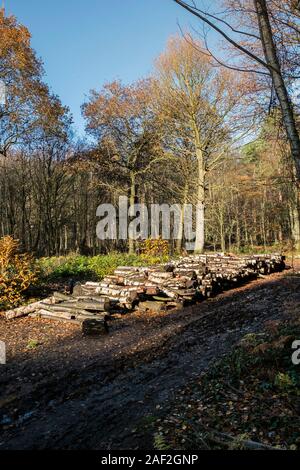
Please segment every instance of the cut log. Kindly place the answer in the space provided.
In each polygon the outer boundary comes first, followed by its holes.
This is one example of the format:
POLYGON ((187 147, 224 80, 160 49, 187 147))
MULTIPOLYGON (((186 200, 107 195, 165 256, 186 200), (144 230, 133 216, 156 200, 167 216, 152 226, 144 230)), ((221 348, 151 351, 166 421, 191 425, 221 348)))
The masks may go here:
POLYGON ((82 322, 82 332, 84 336, 97 336, 104 335, 108 334, 108 329, 107 324, 105 320, 91 319, 87 319, 82 322))
POLYGON ((76 315, 71 312, 67 312, 59 311, 59 312, 41 308, 36 312, 37 317, 45 318, 49 318, 65 320, 77 320, 76 315))
POLYGON ((101 321, 106 321, 108 315, 104 312, 97 314, 92 314, 86 311, 79 311, 81 312, 75 311, 61 310, 45 309, 41 309, 36 312, 36 317, 59 319, 67 321, 76 321, 80 323, 87 319, 101 321))
POLYGON ((82 283, 76 283, 73 289, 73 296, 75 297, 84 296, 86 292, 81 284, 82 283))
POLYGON ((110 308, 110 301, 107 297, 103 297, 96 301, 74 299, 76 300, 72 301, 63 302, 59 305, 61 306, 69 308, 76 310, 85 310, 97 312, 105 311, 105 312, 109 310, 110 308))
POLYGON ((156 286, 149 286, 147 287, 146 285, 146 289, 145 291, 146 295, 150 296, 154 296, 159 294, 159 292, 160 292, 158 287, 156 286))
POLYGON ((72 297, 70 295, 59 293, 61 292, 54 292, 53 297, 55 301, 56 302, 69 301, 72 297))
POLYGON ((170 279, 174 277, 174 276, 173 272, 155 272, 150 274, 149 274, 148 278, 151 282, 159 284, 163 283, 166 279, 170 279))
POLYGON ((166 310, 166 304, 165 302, 153 301, 146 301, 144 302, 140 302, 139 305, 139 310, 144 311, 149 311, 160 312, 166 310))
POLYGON ((173 261, 167 265, 158 265, 150 267, 137 267, 121 266, 116 269, 114 274, 106 276, 101 282, 88 282, 82 285, 77 283, 73 290, 73 295, 55 293, 52 298, 10 311, 5 314, 7 319, 16 318, 39 311, 44 310, 43 315, 58 317, 59 315, 66 320, 78 319, 82 321, 88 317, 92 319, 101 319, 105 317, 107 311, 113 311, 114 313, 130 311, 139 303, 141 309, 161 311, 164 304, 169 308, 178 304, 180 307, 186 303, 194 302, 198 300, 237 286, 260 275, 267 274, 284 269, 284 259, 280 254, 264 255, 255 255, 240 257, 218 253, 206 255, 186 256, 173 261))
POLYGON ((107 316, 107 312, 92 312, 82 309, 77 309, 65 307, 61 306, 62 307, 54 306, 49 306, 48 308, 44 307, 43 310, 46 310, 50 312, 54 312, 58 314, 63 313, 61 314, 65 313, 70 315, 73 317, 79 317, 80 315, 92 317, 102 317, 107 316))
POLYGON ((43 301, 35 302, 26 306, 17 308, 13 310, 10 310, 5 313, 5 317, 8 321, 9 320, 26 316, 34 312, 39 309, 42 303, 45 304, 53 304, 54 302, 52 297, 50 298, 44 299, 43 301))
POLYGON ((68 322, 80 325, 82 324, 82 321, 74 319, 72 319, 72 320, 68 318, 62 317, 59 315, 54 315, 56 314, 50 312, 44 311, 41 314, 41 311, 37 311, 36 313, 33 313, 29 315, 32 318, 41 318, 46 320, 50 320, 62 322, 68 322))

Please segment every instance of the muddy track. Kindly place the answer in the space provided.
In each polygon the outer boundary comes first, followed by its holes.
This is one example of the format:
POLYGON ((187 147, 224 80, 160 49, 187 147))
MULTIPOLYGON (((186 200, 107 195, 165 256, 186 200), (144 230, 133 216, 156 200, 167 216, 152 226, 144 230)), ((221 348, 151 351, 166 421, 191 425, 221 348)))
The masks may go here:
POLYGON ((228 352, 246 333, 260 330, 266 320, 278 318, 285 314, 285 301, 294 297, 299 300, 297 277, 294 282, 287 281, 284 272, 256 281, 180 312, 175 312, 165 316, 146 318, 133 316, 112 326, 112 332, 95 351, 80 355, 79 344, 74 340, 67 356, 63 356, 63 341, 41 356, 27 359, 22 363, 16 361, 1 379, 2 408, 1 413, 4 425, 0 439, 0 449, 109 449, 148 448, 152 446, 151 437, 139 432, 139 427, 144 418, 154 414, 167 412, 169 401, 177 390, 202 372, 212 363, 228 352), (33 372, 34 376, 17 386, 20 375, 31 377, 33 372), (61 354, 61 360, 57 363, 57 356, 61 354))

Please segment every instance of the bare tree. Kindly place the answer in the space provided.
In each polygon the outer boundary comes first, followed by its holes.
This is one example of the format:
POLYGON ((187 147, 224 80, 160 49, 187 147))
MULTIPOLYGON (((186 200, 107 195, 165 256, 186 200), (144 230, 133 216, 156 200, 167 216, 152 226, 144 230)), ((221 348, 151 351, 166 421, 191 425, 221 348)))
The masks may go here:
MULTIPOLYGON (((249 59, 251 63, 259 66, 259 70, 250 70, 262 74, 267 72, 271 76, 274 87, 281 109, 283 122, 290 146, 291 152, 295 167, 295 172, 299 183, 300 179, 300 139, 294 112, 294 108, 289 90, 287 78, 284 75, 282 63, 280 60, 280 46, 278 37, 276 38, 272 26, 271 9, 275 8, 277 2, 270 1, 268 5, 266 0, 249 0, 233 1, 229 2, 231 15, 238 12, 255 19, 257 29, 257 33, 248 30, 244 31, 229 22, 228 18, 224 19, 221 14, 213 14, 198 7, 194 1, 188 3, 182 0, 172 0, 199 19, 215 31, 232 46, 249 59), (255 42, 259 41, 263 56, 257 53, 257 49, 245 44, 245 38, 255 42), (239 40, 235 38, 239 35, 239 40)), ((295 33, 299 34, 297 19, 299 19, 299 11, 293 6, 293 2, 289 2, 285 1, 279 2, 281 10, 285 3, 284 13, 288 10, 295 20, 291 27, 295 33)), ((284 21, 282 13, 279 18, 284 21)), ((286 36, 285 41, 289 40, 286 36)))
MULTIPOLYGON (((198 213, 198 223, 196 227, 195 251, 199 252, 203 251, 205 242, 205 216, 207 176, 218 166, 226 153, 236 129, 236 116, 243 93, 243 88, 237 79, 236 73, 228 70, 224 73, 212 66, 211 59, 204 55, 200 55, 201 43, 190 38, 189 42, 179 37, 170 38, 166 51, 159 58, 156 63, 157 77, 157 100, 161 118, 165 127, 166 145, 172 153, 179 154, 182 159, 189 162, 185 167, 188 180, 182 189, 182 202, 185 203, 187 198, 186 188, 190 187, 192 191, 192 202, 197 205, 198 213)), ((179 168, 183 171, 183 164, 179 168)))

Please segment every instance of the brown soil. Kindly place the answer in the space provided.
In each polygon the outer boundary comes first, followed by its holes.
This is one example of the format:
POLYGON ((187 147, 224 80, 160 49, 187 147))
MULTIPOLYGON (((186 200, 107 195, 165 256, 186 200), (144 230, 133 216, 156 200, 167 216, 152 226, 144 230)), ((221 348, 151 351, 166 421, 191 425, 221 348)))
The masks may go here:
MULTIPOLYGON (((166 314, 145 314, 135 313, 110 321, 110 333, 106 337, 90 338, 82 337, 78 326, 65 323, 25 318, 8 322, 0 318, 0 339, 6 342, 8 355, 6 366, 1 366, 0 389, 0 425, 1 430, 0 449, 120 449, 151 448, 153 438, 142 432, 141 424, 159 410, 166 410, 176 391, 209 367, 211 363, 230 351, 246 333, 258 331, 266 321, 281 318, 288 313, 289 302, 300 302, 300 278, 289 271, 260 279, 183 310, 170 312, 166 314)), ((300 269, 300 261, 295 268, 300 269)))

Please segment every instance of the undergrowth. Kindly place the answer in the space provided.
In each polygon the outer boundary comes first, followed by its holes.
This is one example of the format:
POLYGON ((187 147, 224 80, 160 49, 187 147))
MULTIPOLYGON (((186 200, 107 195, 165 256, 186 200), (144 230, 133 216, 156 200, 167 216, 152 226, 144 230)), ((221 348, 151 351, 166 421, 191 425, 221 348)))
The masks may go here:
POLYGON ((156 264, 168 261, 168 256, 151 256, 134 254, 130 254, 113 252, 109 254, 90 257, 75 254, 61 257, 42 258, 37 260, 37 264, 41 280, 55 280, 67 278, 87 278, 100 280, 107 275, 112 274, 118 266, 139 266, 156 264))
POLYGON ((244 448, 245 442, 250 441, 273 447, 293 450, 300 448, 300 381, 299 366, 292 363, 292 345, 295 340, 300 338, 300 327, 299 312, 288 321, 281 322, 277 321, 269 322, 265 331, 260 334, 252 334, 245 336, 236 349, 230 354, 218 362, 207 372, 179 392, 168 416, 158 420, 158 425, 153 425, 154 447, 158 441, 173 449, 223 449, 244 448))

